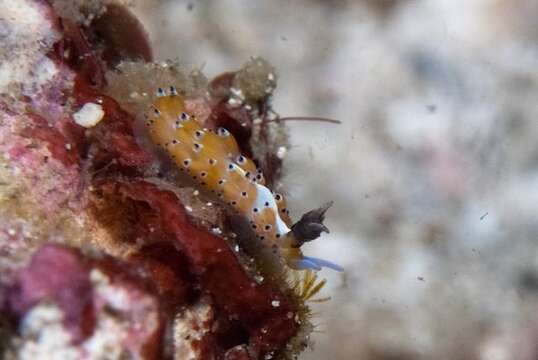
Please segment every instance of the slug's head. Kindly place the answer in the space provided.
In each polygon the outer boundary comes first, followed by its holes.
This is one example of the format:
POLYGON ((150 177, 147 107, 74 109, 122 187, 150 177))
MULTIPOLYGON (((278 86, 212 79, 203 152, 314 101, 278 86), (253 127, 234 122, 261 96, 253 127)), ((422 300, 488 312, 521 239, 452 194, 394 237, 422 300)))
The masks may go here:
POLYGON ((329 229, 323 224, 325 213, 332 204, 332 201, 321 207, 310 211, 303 215, 299 221, 292 225, 291 230, 282 241, 280 249, 281 256, 285 259, 288 265, 293 269, 302 270, 306 269, 319 270, 324 267, 330 268, 339 272, 344 271, 342 267, 327 260, 305 256, 301 252, 300 247, 305 243, 318 238, 322 232, 329 233, 329 229))

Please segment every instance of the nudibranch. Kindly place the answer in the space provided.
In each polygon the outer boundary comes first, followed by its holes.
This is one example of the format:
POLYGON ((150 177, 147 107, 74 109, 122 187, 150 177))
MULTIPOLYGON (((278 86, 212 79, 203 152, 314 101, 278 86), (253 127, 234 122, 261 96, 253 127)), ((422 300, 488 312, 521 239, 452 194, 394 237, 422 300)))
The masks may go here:
POLYGON ((152 141, 165 150, 179 168, 191 176, 200 186, 214 193, 248 220, 258 239, 283 258, 288 266, 294 269, 310 269, 319 270, 324 266, 341 272, 343 268, 326 260, 304 256, 300 248, 303 243, 317 238, 322 231, 329 232, 322 222, 328 206, 305 214, 299 222, 292 225, 284 196, 280 194, 275 194, 265 186, 264 176, 252 160, 241 154, 238 144, 232 134, 224 128, 210 130, 202 127, 193 114, 187 112, 183 96, 179 95, 174 87, 165 90, 158 88, 156 99, 147 115, 147 125, 152 141))

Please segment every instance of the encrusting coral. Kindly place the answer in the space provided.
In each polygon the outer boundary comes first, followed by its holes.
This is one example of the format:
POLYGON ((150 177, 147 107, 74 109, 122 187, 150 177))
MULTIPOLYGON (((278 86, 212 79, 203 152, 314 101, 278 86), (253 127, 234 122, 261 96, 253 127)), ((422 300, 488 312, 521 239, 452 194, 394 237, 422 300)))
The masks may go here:
MULTIPOLYGON (((310 270, 296 277, 271 253, 271 247, 261 246, 242 216, 237 216, 219 199, 182 174, 174 163, 153 144, 145 126, 144 115, 152 103, 159 101, 154 91, 165 86, 182 96, 184 112, 201 120, 208 129, 227 128, 236 143, 236 161, 248 163, 254 174, 253 158, 266 179, 257 178, 256 185, 273 189, 280 174, 281 149, 287 147, 285 130, 273 114, 269 101, 276 84, 274 70, 265 60, 254 58, 236 72, 230 72, 208 81, 199 70, 187 71, 175 62, 155 63, 142 27, 127 8, 117 3, 105 2, 93 16, 74 2, 69 9, 59 5, 66 2, 45 2, 26 0, 17 5, 0 4, 1 13, 13 15, 4 26, 15 46, 1 69, 18 74, 3 78, 0 105, 0 250, 5 257, 0 263, 3 274, 0 286, 2 324, 10 324, 4 351, 7 359, 46 353, 68 357, 101 356, 144 358, 234 359, 285 358, 296 356, 307 344, 310 312, 307 304, 323 285, 310 270), (21 32, 27 22, 40 27, 41 33, 21 32), (112 332, 119 336, 106 337, 112 332)), ((326 208, 313 211, 292 226, 283 205, 270 200, 295 238, 296 248, 326 230, 322 223, 326 208)), ((316 268, 328 262, 305 264, 316 268)))

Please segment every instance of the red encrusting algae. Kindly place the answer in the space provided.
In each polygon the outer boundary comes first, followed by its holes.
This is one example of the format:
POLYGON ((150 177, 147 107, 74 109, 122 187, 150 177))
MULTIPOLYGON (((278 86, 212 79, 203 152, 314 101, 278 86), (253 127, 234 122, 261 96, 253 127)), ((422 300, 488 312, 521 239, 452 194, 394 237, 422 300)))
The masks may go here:
POLYGON ((32 123, 22 130, 21 135, 26 138, 39 140, 46 144, 51 156, 63 163, 66 167, 80 164, 80 159, 77 151, 71 151, 72 141, 55 127, 49 125, 46 119, 36 114, 29 113, 25 114, 32 123))
POLYGON ((228 245, 223 239, 198 228, 191 224, 183 206, 179 202, 175 194, 159 189, 154 185, 141 180, 108 182, 101 185, 102 191, 109 194, 117 194, 137 202, 141 202, 150 206, 160 221, 155 229, 162 231, 165 238, 172 237, 178 247, 188 258, 191 272, 197 277, 204 292, 209 293, 216 304, 230 318, 237 318, 248 332, 251 347, 258 352, 265 353, 279 349, 298 329, 293 317, 295 310, 283 295, 267 286, 258 284, 249 277, 228 245), (272 305, 275 301, 279 303, 278 308, 272 305))

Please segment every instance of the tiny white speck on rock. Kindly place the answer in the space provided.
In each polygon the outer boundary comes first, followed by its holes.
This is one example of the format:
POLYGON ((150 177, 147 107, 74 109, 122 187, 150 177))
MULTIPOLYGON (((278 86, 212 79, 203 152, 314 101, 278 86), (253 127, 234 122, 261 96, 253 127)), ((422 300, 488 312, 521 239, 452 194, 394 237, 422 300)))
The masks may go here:
POLYGON ((70 143, 66 143, 65 146, 65 147, 67 150, 71 150, 72 149, 72 145, 70 143))
POLYGON ((222 230, 218 227, 214 227, 213 229, 212 227, 212 232, 216 234, 220 234, 218 235, 222 234, 222 230))
POLYGON ((90 102, 83 105, 78 111, 73 114, 73 118, 76 123, 81 126, 88 128, 92 127, 98 124, 104 117, 105 113, 101 105, 90 102))
POLYGON ((185 210, 189 212, 192 212, 193 211, 192 207, 188 206, 185 206, 185 210))
POLYGON ((284 159, 287 153, 287 148, 284 146, 280 146, 277 150, 276 156, 280 159, 284 159))
POLYGON ((228 101, 229 106, 233 107, 231 108, 236 108, 242 105, 242 101, 241 101, 236 98, 230 98, 228 101))
POLYGON ((232 87, 231 89, 230 87, 230 92, 236 97, 241 100, 244 99, 244 95, 242 90, 238 88, 232 87))
POLYGON ((289 319, 293 318, 294 314, 292 312, 288 312, 286 315, 288 319, 289 319))
POLYGON ((279 117, 277 113, 272 110, 269 110, 266 115, 266 119, 269 121, 273 121, 277 119, 279 117))
POLYGON ((280 301, 278 300, 273 300, 271 303, 272 306, 275 307, 275 308, 280 306, 280 301))

